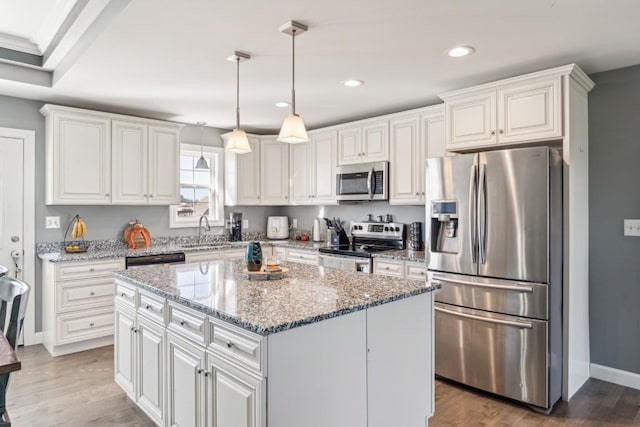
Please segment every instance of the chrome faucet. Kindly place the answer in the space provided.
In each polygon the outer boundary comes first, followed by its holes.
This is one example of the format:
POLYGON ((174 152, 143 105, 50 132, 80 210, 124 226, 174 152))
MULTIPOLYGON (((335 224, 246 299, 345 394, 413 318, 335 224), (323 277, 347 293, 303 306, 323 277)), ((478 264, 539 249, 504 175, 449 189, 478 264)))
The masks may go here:
POLYGON ((197 241, 199 245, 201 242, 201 232, 203 227, 202 225, 203 219, 206 222, 205 231, 210 231, 211 229, 206 212, 204 214, 200 216, 198 230, 198 236, 197 241))

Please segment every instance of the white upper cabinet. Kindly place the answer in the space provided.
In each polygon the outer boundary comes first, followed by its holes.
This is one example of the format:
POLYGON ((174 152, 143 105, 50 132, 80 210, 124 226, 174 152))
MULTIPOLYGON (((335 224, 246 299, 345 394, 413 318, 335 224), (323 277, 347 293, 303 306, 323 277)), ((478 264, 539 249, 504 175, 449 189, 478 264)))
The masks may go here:
POLYGON ((390 119, 390 194, 389 203, 399 205, 421 205, 425 203, 425 177, 424 172, 426 158, 431 157, 441 157, 445 155, 444 121, 445 121, 443 104, 415 111, 406 115, 398 115, 390 119))
POLYGON ((338 165, 343 165, 367 162, 385 161, 389 160, 389 125, 387 119, 377 119, 360 122, 344 127, 338 130, 338 165))
POLYGON ((262 171, 260 180, 261 196, 261 204, 266 205, 289 205, 289 144, 281 142, 275 140, 275 137, 262 137, 261 140, 260 170, 262 171))
POLYGON ((295 144, 290 146, 290 177, 291 187, 290 192, 292 205, 337 204, 335 193, 335 171, 337 140, 337 131, 331 131, 309 132, 310 141, 303 144, 295 144))
MULTIPOLYGON (((252 152, 243 154, 225 153, 225 205, 229 206, 242 205, 289 205, 289 144, 276 141, 274 136, 268 136, 258 137, 250 135, 248 139, 252 152)), ((229 134, 222 135, 225 144, 229 134)))
POLYGON ((336 193, 336 176, 335 171, 337 147, 337 131, 322 131, 311 134, 312 146, 312 161, 313 171, 312 178, 311 193, 313 204, 337 204, 336 193))
POLYGON ((88 112, 70 112, 45 105, 41 111, 46 117, 46 204, 52 205, 87 204, 98 205, 111 203, 111 127, 109 118, 88 112))
POLYGON ((510 79, 501 84, 499 82, 441 95, 446 104, 446 150, 464 150, 474 148, 490 147, 499 144, 512 144, 536 141, 557 139, 563 137, 562 124, 562 114, 561 77, 556 75, 549 76, 510 79))
POLYGON ((180 202, 179 191, 179 161, 180 151, 179 134, 178 129, 170 127, 158 126, 149 126, 149 133, 148 168, 149 172, 148 187, 148 204, 159 205, 163 205, 176 204, 180 202))
POLYGON ((100 205, 115 204, 144 205, 148 204, 165 205, 179 203, 179 125, 139 118, 49 105, 45 105, 40 111, 46 118, 46 203, 50 205, 72 204, 77 205, 100 205))

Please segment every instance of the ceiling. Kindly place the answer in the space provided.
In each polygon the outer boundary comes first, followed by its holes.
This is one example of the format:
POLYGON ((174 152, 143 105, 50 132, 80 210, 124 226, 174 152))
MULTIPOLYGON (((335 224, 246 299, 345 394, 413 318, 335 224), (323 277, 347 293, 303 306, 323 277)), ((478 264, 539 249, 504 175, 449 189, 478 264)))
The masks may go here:
POLYGON ((289 110, 275 107, 273 103, 290 98, 291 70, 291 38, 278 31, 279 27, 293 18, 309 26, 309 31, 296 38, 296 78, 297 110, 310 128, 438 103, 437 94, 485 82, 575 62, 588 74, 640 63, 640 33, 637 29, 640 4, 637 0, 551 0, 520 1, 504 0, 322 0, 232 0, 133 0, 121 11, 52 87, 42 87, 0 79, 0 94, 189 123, 201 121, 215 127, 233 128, 235 120, 235 64, 224 60, 237 49, 253 56, 241 65, 241 120, 243 128, 256 132, 275 132, 289 110), (457 45, 474 46, 475 54, 457 60, 446 55, 447 50, 457 45), (350 77, 366 81, 360 88, 347 88, 340 83, 350 77))

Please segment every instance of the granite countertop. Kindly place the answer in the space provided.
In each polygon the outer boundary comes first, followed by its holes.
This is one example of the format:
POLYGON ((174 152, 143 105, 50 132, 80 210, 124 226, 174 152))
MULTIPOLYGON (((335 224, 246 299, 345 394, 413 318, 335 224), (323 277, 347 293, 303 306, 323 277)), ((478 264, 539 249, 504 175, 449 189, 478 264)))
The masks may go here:
POLYGON ((407 280, 294 263, 286 263, 282 265, 290 270, 282 280, 258 281, 248 281, 245 263, 241 261, 213 261, 209 262, 176 265, 155 265, 136 268, 114 273, 115 278, 188 306, 261 335, 271 334, 342 315, 438 289, 420 281, 407 280))
POLYGON ((399 260, 408 261, 421 262, 425 262, 425 251, 414 251, 407 249, 401 250, 394 250, 379 252, 371 255, 375 258, 382 258, 399 260))

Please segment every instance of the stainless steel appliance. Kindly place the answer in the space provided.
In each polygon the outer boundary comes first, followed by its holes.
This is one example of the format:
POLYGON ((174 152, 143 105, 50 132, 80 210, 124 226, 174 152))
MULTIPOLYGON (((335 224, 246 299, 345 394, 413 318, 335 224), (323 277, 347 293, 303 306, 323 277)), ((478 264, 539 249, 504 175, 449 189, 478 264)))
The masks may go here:
POLYGON ((243 214, 240 212, 231 212, 230 215, 230 241, 242 241, 242 230, 243 214))
POLYGON ((400 249, 404 249, 404 224, 396 223, 364 222, 353 222, 351 229, 351 244, 346 246, 320 247, 319 264, 322 266, 353 271, 372 272, 372 254, 377 252, 400 249))
POLYGON ((539 147, 486 152, 426 160, 426 217, 425 244, 428 255, 429 282, 443 285, 435 294, 435 370, 437 375, 538 407, 551 408, 561 395, 562 360, 562 158, 560 149, 539 147))
POLYGON ((184 263, 186 258, 184 252, 175 252, 173 253, 160 254, 152 255, 130 256, 125 257, 125 268, 127 269, 149 265, 162 264, 180 264, 184 263))
POLYGON ((289 239, 289 218, 286 216, 269 216, 267 222, 267 239, 289 239))
POLYGON ((389 162, 377 162, 348 165, 338 167, 336 173, 336 199, 342 201, 388 200, 388 166, 389 162))

